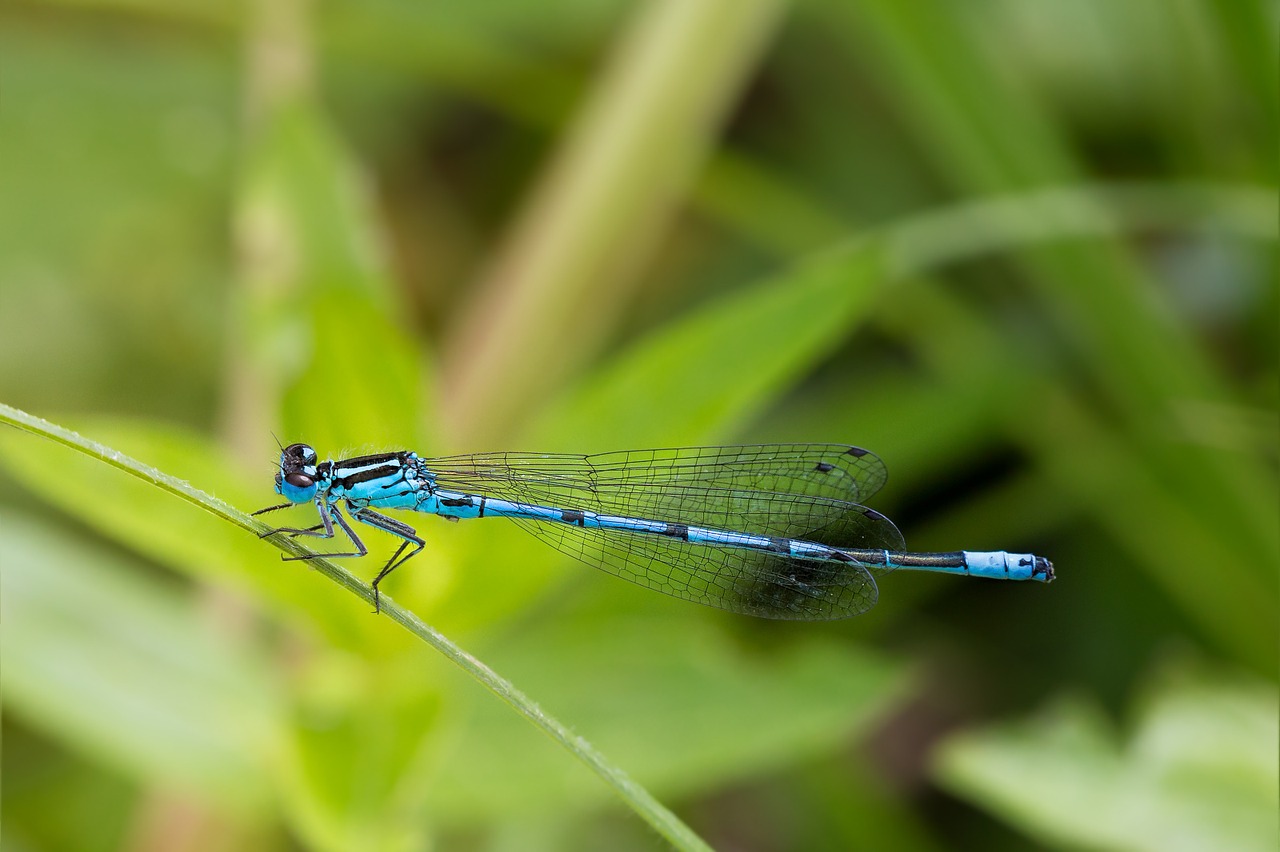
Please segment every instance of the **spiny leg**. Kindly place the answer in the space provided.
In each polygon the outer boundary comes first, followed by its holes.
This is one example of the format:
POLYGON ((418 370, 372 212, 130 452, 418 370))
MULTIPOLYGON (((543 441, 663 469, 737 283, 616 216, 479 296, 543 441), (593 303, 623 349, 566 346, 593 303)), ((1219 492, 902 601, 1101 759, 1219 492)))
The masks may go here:
MULTIPOLYGON (((316 501, 322 523, 305 529, 281 527, 259 535, 260 539, 283 532, 291 537, 312 536, 328 539, 334 538, 335 532, 334 519, 356 548, 355 552, 315 553, 298 556, 281 556, 282 561, 297 561, 333 557, 359 557, 367 554, 367 549, 335 506, 316 501)), ((284 507, 284 505, 261 510, 257 514, 284 507)))
MULTIPOLYGON (((258 538, 264 538, 283 533, 295 537, 302 535, 326 538, 332 538, 334 534, 333 526, 327 516, 328 506, 317 500, 315 504, 321 519, 322 523, 305 529, 285 527, 276 528, 260 534, 258 538), (325 532, 319 532, 322 528, 325 532)), ((298 505, 293 503, 284 503, 255 511, 251 514, 255 516, 298 505)))
POLYGON ((375 604, 375 613, 380 612, 380 598, 379 583, 394 570, 421 551, 425 545, 425 541, 417 535, 416 530, 405 523, 362 507, 351 513, 353 518, 402 539, 402 544, 372 582, 375 604), (410 543, 415 546, 408 554, 402 555, 410 543))
MULTIPOLYGON (((395 569, 422 550, 426 543, 410 525, 365 508, 361 508, 351 512, 353 518, 403 539, 402 544, 372 582, 375 601, 375 614, 380 612, 379 583, 395 569), (410 544, 416 545, 408 554, 403 553, 410 544)), ((282 527, 260 534, 260 539, 283 532, 293 537, 306 535, 332 539, 335 535, 334 520, 358 550, 348 553, 322 553, 299 556, 282 556, 282 561, 299 561, 317 558, 338 557, 360 557, 367 554, 367 548, 342 515, 336 505, 325 504, 317 499, 316 503, 322 523, 305 529, 282 527)), ((255 511, 254 516, 297 505, 290 502, 255 511)))
POLYGON ((321 518, 323 522, 324 532, 316 533, 298 529, 278 530, 295 534, 308 534, 326 538, 333 538, 335 533, 331 517, 348 537, 355 548, 355 552, 321 553, 308 554, 300 556, 283 556, 282 561, 299 561, 320 558, 343 557, 361 557, 367 554, 367 548, 344 518, 336 505, 329 504, 322 507, 321 512, 321 518))

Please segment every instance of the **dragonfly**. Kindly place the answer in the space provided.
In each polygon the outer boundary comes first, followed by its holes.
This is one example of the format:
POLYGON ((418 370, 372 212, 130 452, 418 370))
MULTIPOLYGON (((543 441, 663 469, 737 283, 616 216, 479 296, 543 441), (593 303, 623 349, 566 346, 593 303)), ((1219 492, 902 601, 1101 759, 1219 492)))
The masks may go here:
POLYGON ((564 554, 644 587, 682 599, 736 613, 767 618, 815 621, 854 617, 872 608, 878 600, 878 579, 895 570, 915 570, 1007 580, 1053 581, 1052 562, 1031 554, 965 551, 930 553, 907 552, 902 534, 888 517, 864 505, 887 481, 886 465, 870 451, 843 444, 770 444, 638 450, 592 454, 497 452, 430 458, 406 451, 321 461, 311 445, 296 442, 282 448, 274 488, 287 502, 261 509, 255 516, 311 502, 321 522, 305 528, 280 527, 261 534, 333 538, 340 529, 354 550, 281 558, 363 557, 369 551, 346 517, 402 540, 399 547, 372 582, 376 614, 380 609, 379 583, 425 548, 426 542, 410 524, 382 513, 386 510, 407 510, 437 515, 453 521, 507 517, 564 554))

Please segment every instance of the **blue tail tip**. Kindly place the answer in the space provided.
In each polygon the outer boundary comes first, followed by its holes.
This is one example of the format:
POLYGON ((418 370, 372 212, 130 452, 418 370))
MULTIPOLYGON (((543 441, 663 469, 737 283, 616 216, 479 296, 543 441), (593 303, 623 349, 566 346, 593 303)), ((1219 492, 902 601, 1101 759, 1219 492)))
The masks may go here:
POLYGON ((1042 557, 1036 556, 1034 562, 1032 577, 1036 579, 1041 579, 1046 583, 1051 582, 1055 579, 1055 575, 1052 563, 1048 560, 1042 557))

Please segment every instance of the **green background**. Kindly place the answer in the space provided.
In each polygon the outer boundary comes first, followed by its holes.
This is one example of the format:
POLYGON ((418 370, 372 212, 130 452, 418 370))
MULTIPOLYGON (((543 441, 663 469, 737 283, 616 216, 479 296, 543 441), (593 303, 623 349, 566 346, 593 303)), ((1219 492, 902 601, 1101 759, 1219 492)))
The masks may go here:
MULTIPOLYGON (((248 511, 269 504, 277 437, 312 442, 324 456, 407 447, 426 455, 498 449, 577 451, 751 441, 850 441, 877 451, 892 473, 875 506, 897 520, 913 550, 1029 550, 1054 560, 1059 580, 1049 587, 900 573, 884 580, 878 608, 849 622, 792 625, 735 617, 643 591, 563 558, 510 525, 411 518, 429 545, 385 590, 505 675, 638 780, 717 849, 1273 849, 1280 834, 1276 681, 1280 600, 1276 4, 1264 2, 944 0, 404 2, 14 1, 0 15, 0 401, 60 422, 248 511)), ((575 759, 402 629, 249 534, 103 464, 9 427, 0 429, 4 849, 9 850, 653 849, 662 842, 575 759)), ((374 556, 348 566, 368 580, 390 543, 369 535, 374 556)))

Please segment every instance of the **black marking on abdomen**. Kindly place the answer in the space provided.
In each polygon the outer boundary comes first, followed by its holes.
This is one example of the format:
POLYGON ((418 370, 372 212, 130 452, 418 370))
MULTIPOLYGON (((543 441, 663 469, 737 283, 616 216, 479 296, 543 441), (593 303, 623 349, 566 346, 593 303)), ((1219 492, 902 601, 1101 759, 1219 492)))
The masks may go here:
POLYGON ((472 505, 472 498, 468 496, 459 498, 440 498, 440 505, 452 508, 464 507, 468 507, 472 505))
POLYGON ((661 534, 667 536, 681 539, 685 541, 689 541, 689 527, 687 524, 673 523, 668 523, 666 527, 661 534))
MULTIPOLYGON (((894 552, 892 558, 895 565, 907 567, 958 567, 968 569, 967 561, 964 552, 916 553, 908 553, 894 552)), ((854 549, 853 553, 856 557, 865 562, 861 557, 862 551, 854 549)), ((870 551, 872 555, 883 551, 870 551)))
POLYGON ((562 521, 580 526, 585 526, 585 516, 584 512, 577 510, 562 510, 561 515, 562 521))
POLYGON ((486 503, 487 499, 485 496, 481 495, 479 499, 478 511, 477 518, 483 518, 484 516, 486 503))
POLYGON ((776 537, 769 538, 769 545, 764 549, 770 552, 785 554, 791 553, 791 540, 786 538, 776 537))

